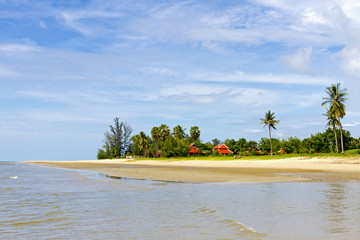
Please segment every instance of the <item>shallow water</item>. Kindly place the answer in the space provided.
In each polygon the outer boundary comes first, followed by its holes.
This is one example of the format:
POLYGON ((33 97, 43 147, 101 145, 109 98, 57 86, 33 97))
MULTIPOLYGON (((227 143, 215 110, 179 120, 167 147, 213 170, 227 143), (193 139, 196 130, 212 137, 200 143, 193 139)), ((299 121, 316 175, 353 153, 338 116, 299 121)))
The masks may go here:
POLYGON ((101 174, 84 171, 76 171, 21 164, 1 162, 0 167, 0 239, 329 239, 357 239, 360 234, 360 186, 359 182, 327 183, 322 182, 288 183, 224 184, 195 184, 109 178, 101 174))

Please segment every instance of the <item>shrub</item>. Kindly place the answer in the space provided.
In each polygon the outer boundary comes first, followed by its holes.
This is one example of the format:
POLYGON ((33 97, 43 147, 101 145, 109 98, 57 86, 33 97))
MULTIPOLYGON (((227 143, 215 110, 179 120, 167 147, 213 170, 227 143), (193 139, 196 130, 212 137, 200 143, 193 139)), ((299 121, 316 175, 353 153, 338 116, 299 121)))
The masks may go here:
POLYGON ((255 156, 259 156, 260 154, 260 152, 259 154, 255 148, 250 151, 250 155, 255 156))
POLYGON ((213 156, 221 156, 221 155, 218 150, 216 150, 213 152, 213 156))
POLYGON ((98 149, 97 158, 100 159, 107 159, 108 157, 106 153, 103 149, 98 149))

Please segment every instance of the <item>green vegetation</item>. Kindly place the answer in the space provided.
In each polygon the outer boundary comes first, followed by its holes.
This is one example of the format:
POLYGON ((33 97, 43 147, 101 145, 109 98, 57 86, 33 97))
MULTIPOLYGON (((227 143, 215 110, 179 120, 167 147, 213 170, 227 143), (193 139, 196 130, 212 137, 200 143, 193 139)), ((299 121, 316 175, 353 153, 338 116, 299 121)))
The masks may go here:
POLYGON ((110 125, 110 131, 105 132, 105 138, 103 148, 98 150, 98 159, 126 157, 124 155, 130 155, 138 159, 143 159, 156 158, 160 160, 166 159, 167 161, 200 159, 207 160, 227 160, 238 159, 241 155, 241 159, 272 159, 294 157, 323 157, 352 156, 360 154, 360 138, 356 139, 351 136, 350 132, 343 129, 341 124, 341 120, 346 114, 346 109, 344 104, 347 95, 347 89, 340 89, 340 83, 332 85, 325 90, 328 96, 323 98, 325 100, 322 104, 326 109, 326 113, 324 114, 327 118, 326 127, 329 127, 323 132, 313 134, 309 137, 302 140, 296 137, 290 137, 286 139, 271 138, 271 130, 276 129, 276 125, 281 121, 275 119, 275 113, 269 111, 265 113, 265 117, 260 119, 260 123, 269 128, 269 138, 264 137, 257 141, 249 141, 244 138, 236 139, 227 139, 223 142, 216 138, 211 141, 203 143, 200 138, 200 130, 198 126, 192 126, 188 134, 186 134, 185 129, 179 125, 175 126, 172 130, 165 124, 151 128, 151 136, 147 136, 142 130, 139 134, 130 137, 132 130, 131 126, 123 122, 119 123, 119 118, 114 118, 114 126, 110 125), (223 156, 217 151, 212 151, 214 147, 220 143, 224 144, 233 152, 235 156, 223 156), (341 143, 342 154, 338 154, 338 142, 341 143), (197 149, 189 154, 190 144, 197 149))

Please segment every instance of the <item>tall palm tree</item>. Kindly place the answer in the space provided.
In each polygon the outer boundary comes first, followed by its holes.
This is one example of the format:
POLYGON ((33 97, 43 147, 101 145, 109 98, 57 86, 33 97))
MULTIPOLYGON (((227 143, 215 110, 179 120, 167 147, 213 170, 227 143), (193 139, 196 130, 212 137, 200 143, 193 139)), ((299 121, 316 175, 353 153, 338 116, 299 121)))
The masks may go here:
POLYGON ((151 133, 152 137, 155 142, 155 156, 157 159, 158 155, 158 145, 160 138, 160 131, 159 127, 153 127, 151 131, 151 133))
POLYGON ((139 145, 139 149, 143 151, 143 156, 146 157, 146 150, 148 150, 150 146, 150 138, 147 136, 146 135, 143 131, 141 131, 138 136, 139 145))
POLYGON ((192 126, 190 130, 190 134, 191 138, 195 141, 193 142, 196 142, 200 136, 200 131, 198 126, 192 126))
POLYGON ((185 137, 185 133, 183 127, 179 125, 178 125, 174 127, 173 130, 173 134, 176 139, 183 139, 185 137))
POLYGON ((349 99, 345 97, 348 95, 346 87, 345 89, 340 89, 340 83, 336 83, 338 84, 333 84, 329 87, 327 87, 325 91, 328 95, 328 97, 323 97, 324 101, 325 100, 322 104, 323 107, 326 107, 327 104, 329 104, 329 111, 331 111, 337 119, 339 123, 340 132, 341 136, 341 142, 342 154, 344 154, 343 137, 342 127, 341 120, 346 114, 346 108, 344 102, 349 99))
POLYGON ((166 124, 162 124, 162 126, 161 124, 159 128, 160 136, 160 140, 165 141, 168 136, 170 135, 170 131, 168 126, 166 124))
MULTIPOLYGON (((162 142, 166 142, 164 141, 169 137, 170 133, 169 127, 165 124, 161 124, 159 128, 160 135, 160 139, 162 142)), ((162 152, 161 153, 163 158, 165 155, 165 144, 163 144, 162 148, 162 152)))
POLYGON ((265 113, 265 117, 261 119, 260 120, 260 124, 264 124, 264 128, 266 126, 268 126, 269 130, 270 148, 270 154, 273 155, 272 153, 272 149, 271 132, 271 128, 276 129, 275 125, 279 123, 280 122, 279 120, 275 120, 275 113, 271 113, 270 109, 269 111, 265 113))
POLYGON ((336 126, 340 125, 339 124, 339 122, 334 113, 328 109, 327 110, 327 111, 324 115, 326 116, 328 121, 327 120, 326 127, 332 127, 334 132, 336 147, 336 153, 338 153, 338 144, 337 137, 336 126))

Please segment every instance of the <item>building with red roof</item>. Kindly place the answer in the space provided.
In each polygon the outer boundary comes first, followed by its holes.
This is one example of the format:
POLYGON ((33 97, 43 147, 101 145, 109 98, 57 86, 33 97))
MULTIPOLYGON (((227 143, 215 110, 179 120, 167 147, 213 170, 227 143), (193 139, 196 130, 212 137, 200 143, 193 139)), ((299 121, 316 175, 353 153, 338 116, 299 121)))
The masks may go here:
POLYGON ((212 151, 213 151, 213 152, 217 150, 221 155, 222 153, 225 157, 226 154, 232 154, 234 153, 230 150, 228 148, 225 144, 220 145, 220 144, 216 146, 215 146, 212 151))
POLYGON ((194 155, 198 152, 198 147, 194 144, 196 143, 191 143, 193 144, 190 144, 189 148, 190 147, 189 153, 191 154, 195 154, 194 155))
MULTIPOLYGON (((191 145, 190 143, 189 149, 190 147, 189 153, 194 155, 200 153, 198 150, 198 147, 194 144, 196 143, 192 143, 191 145)), ((206 152, 201 152, 203 154, 206 152)))

